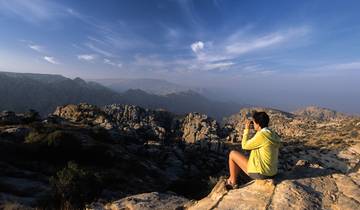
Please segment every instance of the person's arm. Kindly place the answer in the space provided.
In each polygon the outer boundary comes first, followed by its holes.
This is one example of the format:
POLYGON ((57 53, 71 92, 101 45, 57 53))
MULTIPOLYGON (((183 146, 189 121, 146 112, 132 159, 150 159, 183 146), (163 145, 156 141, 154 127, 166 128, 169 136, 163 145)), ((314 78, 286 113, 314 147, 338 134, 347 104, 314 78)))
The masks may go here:
POLYGON ((243 135, 242 142, 242 149, 247 150, 251 150, 256 149, 262 146, 266 141, 266 140, 261 132, 257 132, 254 137, 249 140, 248 139, 249 132, 249 128, 245 128, 243 135))

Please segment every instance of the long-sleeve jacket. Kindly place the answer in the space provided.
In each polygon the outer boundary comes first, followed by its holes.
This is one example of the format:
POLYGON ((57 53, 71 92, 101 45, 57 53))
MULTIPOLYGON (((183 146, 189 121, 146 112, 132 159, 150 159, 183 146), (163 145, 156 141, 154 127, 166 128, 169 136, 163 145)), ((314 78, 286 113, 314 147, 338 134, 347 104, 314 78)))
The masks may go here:
POLYGON ((242 143, 242 148, 245 150, 251 150, 250 155, 248 162, 248 173, 259 173, 263 175, 272 176, 277 173, 278 165, 278 157, 280 142, 280 137, 273 131, 266 127, 259 131, 250 139, 248 139, 249 129, 245 129, 243 134, 242 143))

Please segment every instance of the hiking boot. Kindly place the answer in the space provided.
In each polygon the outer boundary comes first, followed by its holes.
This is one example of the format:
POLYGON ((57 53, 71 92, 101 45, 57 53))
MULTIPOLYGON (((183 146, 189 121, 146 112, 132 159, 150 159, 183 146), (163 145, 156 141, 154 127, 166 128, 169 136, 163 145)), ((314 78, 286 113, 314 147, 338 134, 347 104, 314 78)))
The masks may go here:
POLYGON ((227 179, 225 184, 225 188, 228 190, 237 189, 238 187, 238 185, 237 184, 233 184, 230 180, 231 179, 227 179))

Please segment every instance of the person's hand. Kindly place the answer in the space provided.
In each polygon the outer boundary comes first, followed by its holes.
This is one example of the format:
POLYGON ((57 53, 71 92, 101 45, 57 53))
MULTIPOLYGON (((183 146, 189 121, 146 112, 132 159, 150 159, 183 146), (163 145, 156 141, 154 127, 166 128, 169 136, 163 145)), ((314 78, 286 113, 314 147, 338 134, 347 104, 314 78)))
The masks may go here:
POLYGON ((250 122, 250 120, 246 120, 245 123, 245 129, 250 129, 251 120, 250 122))

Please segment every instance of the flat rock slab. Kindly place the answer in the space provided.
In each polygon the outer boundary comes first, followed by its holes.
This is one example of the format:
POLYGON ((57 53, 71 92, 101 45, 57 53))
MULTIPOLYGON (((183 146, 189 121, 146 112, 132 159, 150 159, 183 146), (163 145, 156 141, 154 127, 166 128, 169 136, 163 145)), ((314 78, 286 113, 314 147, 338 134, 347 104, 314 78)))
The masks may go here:
POLYGON ((243 186, 238 189, 227 191, 223 188, 219 186, 223 185, 224 187, 224 183, 219 182, 210 195, 196 203, 196 204, 188 208, 189 210, 216 209, 232 210, 241 209, 266 209, 271 199, 275 187, 272 180, 258 180, 249 183, 243 186))

